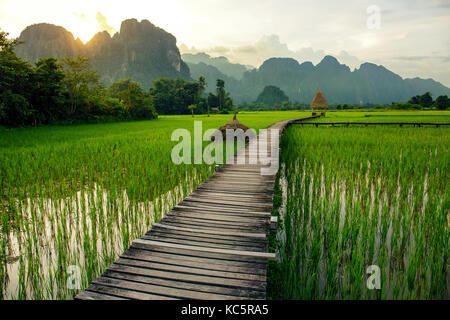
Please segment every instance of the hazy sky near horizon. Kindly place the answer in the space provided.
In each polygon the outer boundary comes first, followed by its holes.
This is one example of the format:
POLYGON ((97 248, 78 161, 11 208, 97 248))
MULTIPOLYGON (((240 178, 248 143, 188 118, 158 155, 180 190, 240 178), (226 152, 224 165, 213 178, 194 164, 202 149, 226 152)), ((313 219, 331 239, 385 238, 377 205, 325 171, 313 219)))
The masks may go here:
POLYGON ((61 25, 86 43, 96 32, 106 30, 112 34, 120 30, 120 23, 128 18, 146 19, 174 35, 182 52, 206 52, 214 56, 223 55, 229 57, 231 61, 258 66, 266 59, 272 57, 293 57, 301 62, 306 61, 319 62, 325 54, 330 54, 354 68, 363 62, 371 62, 382 65, 404 77, 432 78, 450 87, 450 0, 347 0, 335 1, 316 0, 172 0, 146 1, 82 0, 75 1, 53 0, 0 0, 0 28, 16 38, 26 26, 36 23, 45 22, 61 25))

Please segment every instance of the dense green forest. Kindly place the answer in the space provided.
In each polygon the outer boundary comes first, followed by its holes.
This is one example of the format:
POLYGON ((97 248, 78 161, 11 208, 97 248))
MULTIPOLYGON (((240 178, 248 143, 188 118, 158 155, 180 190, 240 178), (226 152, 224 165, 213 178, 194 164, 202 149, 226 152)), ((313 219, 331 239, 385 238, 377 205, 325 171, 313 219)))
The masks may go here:
POLYGON ((41 58, 33 65, 17 56, 14 49, 18 44, 18 40, 10 40, 7 33, 0 32, 0 109, 0 124, 6 126, 33 126, 53 124, 90 123, 109 121, 149 119, 157 118, 157 114, 166 114, 209 113, 210 107, 218 108, 219 112, 226 113, 233 108, 233 102, 229 94, 225 89, 225 81, 218 79, 216 94, 205 95, 206 80, 201 76, 198 81, 188 81, 180 78, 174 79, 159 78, 153 81, 154 86, 146 92, 140 84, 128 78, 119 80, 108 87, 104 86, 100 80, 100 76, 92 67, 88 59, 80 55, 76 57, 52 58, 41 58))

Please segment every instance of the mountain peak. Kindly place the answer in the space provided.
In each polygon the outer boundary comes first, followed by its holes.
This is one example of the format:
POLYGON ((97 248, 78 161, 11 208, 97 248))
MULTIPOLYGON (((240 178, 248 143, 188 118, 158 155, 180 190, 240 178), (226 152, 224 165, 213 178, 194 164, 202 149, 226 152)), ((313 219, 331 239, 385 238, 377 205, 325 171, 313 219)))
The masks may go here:
POLYGON ((298 69, 299 65, 298 61, 292 58, 271 58, 266 60, 265 60, 261 66, 260 65, 260 69, 270 68, 272 67, 276 67, 291 68, 298 69))
POLYGON ((323 65, 340 65, 340 64, 336 58, 330 55, 326 55, 321 61, 318 65, 318 66, 323 65))

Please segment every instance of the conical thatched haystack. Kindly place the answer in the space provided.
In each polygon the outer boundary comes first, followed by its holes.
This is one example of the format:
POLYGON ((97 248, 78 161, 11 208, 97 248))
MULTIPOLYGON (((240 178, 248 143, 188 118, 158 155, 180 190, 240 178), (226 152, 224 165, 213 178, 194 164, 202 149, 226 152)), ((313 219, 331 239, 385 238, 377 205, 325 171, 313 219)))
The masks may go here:
MULTIPOLYGON (((236 115, 235 113, 233 119, 228 122, 224 125, 219 128, 218 131, 220 131, 222 134, 223 139, 225 140, 226 136, 226 131, 227 129, 231 129, 235 130, 237 129, 241 129, 245 132, 249 129, 248 127, 242 124, 237 120, 236 115)), ((210 140, 214 140, 214 135, 212 135, 210 140)))
POLYGON ((315 110, 323 110, 321 115, 325 115, 328 105, 326 100, 323 95, 320 89, 319 89, 314 98, 310 106, 313 112, 313 116, 314 115, 316 114, 315 110))

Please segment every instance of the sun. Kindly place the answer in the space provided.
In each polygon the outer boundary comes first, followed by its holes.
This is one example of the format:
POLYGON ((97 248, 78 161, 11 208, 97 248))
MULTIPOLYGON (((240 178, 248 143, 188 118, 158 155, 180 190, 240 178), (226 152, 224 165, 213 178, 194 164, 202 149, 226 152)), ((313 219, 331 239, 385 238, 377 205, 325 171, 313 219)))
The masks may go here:
POLYGON ((84 44, 91 40, 94 35, 96 34, 97 30, 97 26, 95 22, 87 19, 70 19, 65 26, 66 29, 72 33, 75 38, 79 38, 84 44))

